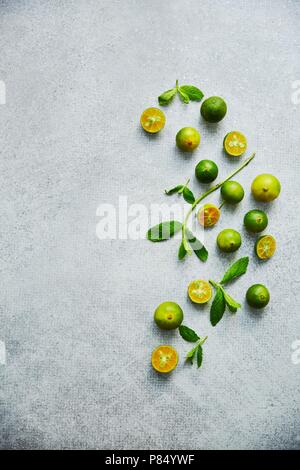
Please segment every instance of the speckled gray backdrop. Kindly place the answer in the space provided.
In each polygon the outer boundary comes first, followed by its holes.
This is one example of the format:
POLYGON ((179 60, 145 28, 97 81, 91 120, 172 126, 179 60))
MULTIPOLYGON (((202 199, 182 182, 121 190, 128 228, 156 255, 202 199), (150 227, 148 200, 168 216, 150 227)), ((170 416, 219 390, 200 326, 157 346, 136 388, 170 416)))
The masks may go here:
POLYGON ((17 1, 0 1, 0 78, 6 85, 6 105, 0 105, 0 227, 1 239, 0 340, 6 344, 6 365, 0 365, 1 413, 1 448, 204 449, 283 449, 300 447, 299 402, 300 363, 292 355, 296 340, 300 339, 299 300, 299 137, 300 95, 299 36, 300 2, 295 0, 199 1, 159 0, 17 1), (195 257, 181 264, 176 259, 178 240, 154 245, 144 240, 101 241, 96 237, 97 207, 102 203, 118 204, 119 195, 127 196, 129 204, 136 203, 167 202, 161 190, 192 175, 192 189, 198 193, 202 190, 193 177, 195 163, 203 157, 216 160, 224 177, 235 165, 221 151, 223 135, 236 127, 248 135, 249 151, 257 150, 256 160, 238 178, 248 194, 243 202, 234 212, 225 208, 219 226, 206 237, 211 259, 204 265, 195 257), (153 326, 152 315, 157 304, 168 299, 181 303, 188 324, 208 337, 201 371, 183 364, 166 380, 153 373, 149 364, 151 350, 162 341, 176 345, 182 359, 188 347, 175 333, 163 334, 153 326), (167 127, 156 139, 142 133, 138 123, 141 110, 156 103, 157 94, 173 85, 175 79, 198 85, 207 95, 220 94, 228 103, 228 115, 218 126, 208 126, 199 117, 199 104, 174 102, 166 111, 167 127), (249 254, 252 260, 247 274, 229 288, 232 294, 244 302, 236 317, 227 314, 215 329, 210 326, 207 308, 197 309, 187 301, 186 286, 192 278, 218 278, 232 259, 249 254), (242 214, 258 205, 250 198, 250 183, 256 174, 266 171, 276 174, 282 182, 282 197, 268 206, 269 230, 278 240, 277 256, 262 266, 252 256, 253 239, 242 230, 242 214), (202 140, 199 150, 185 159, 174 148, 174 133, 186 124, 199 128, 202 140), (233 256, 219 256, 214 243, 219 229, 230 226, 243 232, 243 247, 233 256), (266 283, 273 300, 263 313, 256 314, 244 304, 245 289, 254 282, 266 283))

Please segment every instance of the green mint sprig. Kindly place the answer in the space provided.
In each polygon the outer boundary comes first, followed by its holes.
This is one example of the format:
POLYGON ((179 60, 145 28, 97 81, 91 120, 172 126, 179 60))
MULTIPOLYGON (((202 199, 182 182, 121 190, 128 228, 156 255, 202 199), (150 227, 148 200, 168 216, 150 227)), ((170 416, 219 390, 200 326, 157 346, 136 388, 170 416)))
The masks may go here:
POLYGON ((178 185, 168 190, 165 190, 165 194, 168 195, 172 195, 176 193, 181 194, 182 194, 186 202, 190 203, 188 204, 192 204, 195 202, 195 198, 193 193, 188 187, 188 185, 190 181, 190 179, 188 179, 186 183, 183 185, 178 185))
POLYGON ((237 309, 241 307, 241 304, 231 297, 226 291, 223 286, 229 282, 246 273, 249 261, 249 257, 243 257, 233 263, 225 273, 221 281, 218 283, 212 280, 209 280, 210 284, 215 288, 215 294, 210 310, 210 319, 212 326, 216 326, 216 325, 222 318, 227 306, 231 313, 236 313, 237 309))
POLYGON ((196 356, 197 363, 197 367, 200 368, 202 364, 203 358, 203 350, 202 346, 208 337, 207 336, 202 339, 201 339, 195 331, 188 327, 184 325, 180 325, 179 330, 179 332, 182 338, 187 341, 192 343, 196 343, 196 344, 186 355, 186 360, 191 362, 193 365, 193 361, 196 356))
POLYGON ((177 79, 175 87, 168 90, 164 92, 158 97, 158 101, 161 106, 168 105, 174 98, 177 93, 183 103, 187 104, 191 101, 201 101, 204 95, 200 89, 192 85, 186 85, 178 86, 178 81, 177 79))
POLYGON ((194 252, 195 255, 203 262, 207 261, 208 255, 208 251, 200 240, 198 240, 192 232, 184 226, 182 226, 182 240, 181 244, 179 248, 178 257, 181 261, 187 254, 190 255, 194 252))

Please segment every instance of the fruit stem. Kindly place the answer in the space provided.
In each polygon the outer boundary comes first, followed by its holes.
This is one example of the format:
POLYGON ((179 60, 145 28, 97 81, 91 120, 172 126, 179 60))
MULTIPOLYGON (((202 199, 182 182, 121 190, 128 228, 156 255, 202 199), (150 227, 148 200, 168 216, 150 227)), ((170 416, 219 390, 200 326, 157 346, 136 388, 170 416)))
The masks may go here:
POLYGON ((224 199, 219 207, 219 210, 224 206, 225 202, 225 201, 224 199))
POLYGON ((178 78, 176 81, 176 89, 178 92, 178 78))
POLYGON ((225 182, 229 180, 238 173, 250 163, 255 156, 255 152, 253 152, 251 156, 247 159, 235 170, 227 176, 224 180, 212 187, 208 190, 200 195, 195 201, 187 213, 184 221, 183 226, 186 227, 186 225, 191 214, 200 202, 209 195, 220 188, 225 182))

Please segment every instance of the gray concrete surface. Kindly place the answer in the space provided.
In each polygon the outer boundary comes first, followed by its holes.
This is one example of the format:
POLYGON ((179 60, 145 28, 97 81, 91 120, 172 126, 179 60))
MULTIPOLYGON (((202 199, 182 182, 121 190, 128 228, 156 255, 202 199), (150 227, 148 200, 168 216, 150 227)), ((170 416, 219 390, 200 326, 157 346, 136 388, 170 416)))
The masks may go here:
MULTIPOLYGON (((0 1, 0 79, 6 83, 6 104, 0 106, 1 243, 0 338, 6 345, 6 365, 0 365, 1 421, 1 448, 200 449, 281 449, 300 448, 299 401, 300 364, 293 359, 293 343, 300 338, 299 301, 299 105, 292 97, 300 77, 299 54, 300 2, 295 0, 201 1, 158 0, 20 1, 0 1), (176 258, 178 240, 154 245, 144 240, 100 240, 96 237, 97 207, 103 203, 117 204, 119 195, 128 196, 128 203, 166 203, 162 189, 193 175, 195 163, 203 157, 216 160, 223 176, 235 166, 220 150, 224 134, 236 127, 248 135, 249 151, 257 150, 256 161, 238 177, 247 192, 244 202, 234 211, 225 208, 219 226, 206 237, 211 259, 204 266, 195 257, 180 265, 176 258), (167 299, 179 302, 184 309, 186 323, 208 337, 202 370, 181 364, 169 379, 153 374, 149 362, 151 350, 162 341, 176 345, 182 359, 188 347, 176 334, 162 334, 153 326, 152 315, 157 304, 167 299), (142 109, 155 104, 158 94, 173 85, 175 79, 200 86, 206 95, 222 95, 228 103, 228 115, 218 126, 208 126, 199 117, 199 104, 174 102, 166 111, 167 127, 157 138, 148 138, 140 129, 138 122, 142 109), (210 326, 207 308, 197 309, 187 301, 186 286, 192 278, 218 278, 233 259, 248 254, 252 260, 247 274, 229 288, 232 295, 243 301, 243 308, 234 318, 227 313, 216 329, 210 326), (268 230, 278 241, 277 256, 262 266, 253 257, 253 238, 242 230, 243 213, 258 205, 250 198, 250 185, 255 174, 268 171, 281 178, 282 197, 267 207, 270 221, 268 230), (183 158, 173 146, 176 131, 187 124, 199 128, 202 138, 201 146, 190 158, 183 158), (245 240, 239 252, 231 256, 219 256, 214 244, 218 230, 230 226, 241 231, 245 240), (254 282, 266 283, 273 300, 263 313, 255 314, 244 304, 245 289, 254 282)), ((197 194, 202 189, 192 177, 192 187, 197 194)))

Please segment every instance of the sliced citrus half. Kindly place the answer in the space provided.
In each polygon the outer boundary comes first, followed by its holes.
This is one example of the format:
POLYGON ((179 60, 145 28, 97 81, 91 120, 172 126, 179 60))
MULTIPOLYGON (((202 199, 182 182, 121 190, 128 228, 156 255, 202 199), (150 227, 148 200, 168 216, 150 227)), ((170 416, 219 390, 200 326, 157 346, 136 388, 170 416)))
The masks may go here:
POLYGON ((206 228, 214 226, 218 221, 220 217, 220 211, 218 207, 213 204, 206 204, 200 208, 198 212, 198 220, 199 224, 206 228))
POLYGON ((189 284, 188 289, 188 294, 191 301, 195 303, 202 304, 207 303, 210 299, 212 295, 212 289, 210 285, 207 281, 203 280, 194 280, 189 284))
POLYGON ((158 372, 163 373, 167 373, 175 369, 178 363, 178 354, 176 350, 172 346, 166 345, 162 345, 153 350, 152 355, 151 362, 154 369, 158 372))
POLYGON ((255 252, 259 259, 264 260, 271 258, 274 254, 276 250, 276 241, 274 237, 270 235, 262 235, 257 241, 255 245, 255 252))
POLYGON ((165 115, 160 109, 156 108, 147 108, 142 114, 140 118, 140 122, 144 130, 149 133, 156 133, 160 131, 165 125, 166 119, 165 115))
POLYGON ((228 155, 233 156, 240 156, 246 151, 247 147, 247 140, 246 138, 241 132, 237 131, 231 131, 226 135, 224 139, 223 144, 224 149, 228 155))

